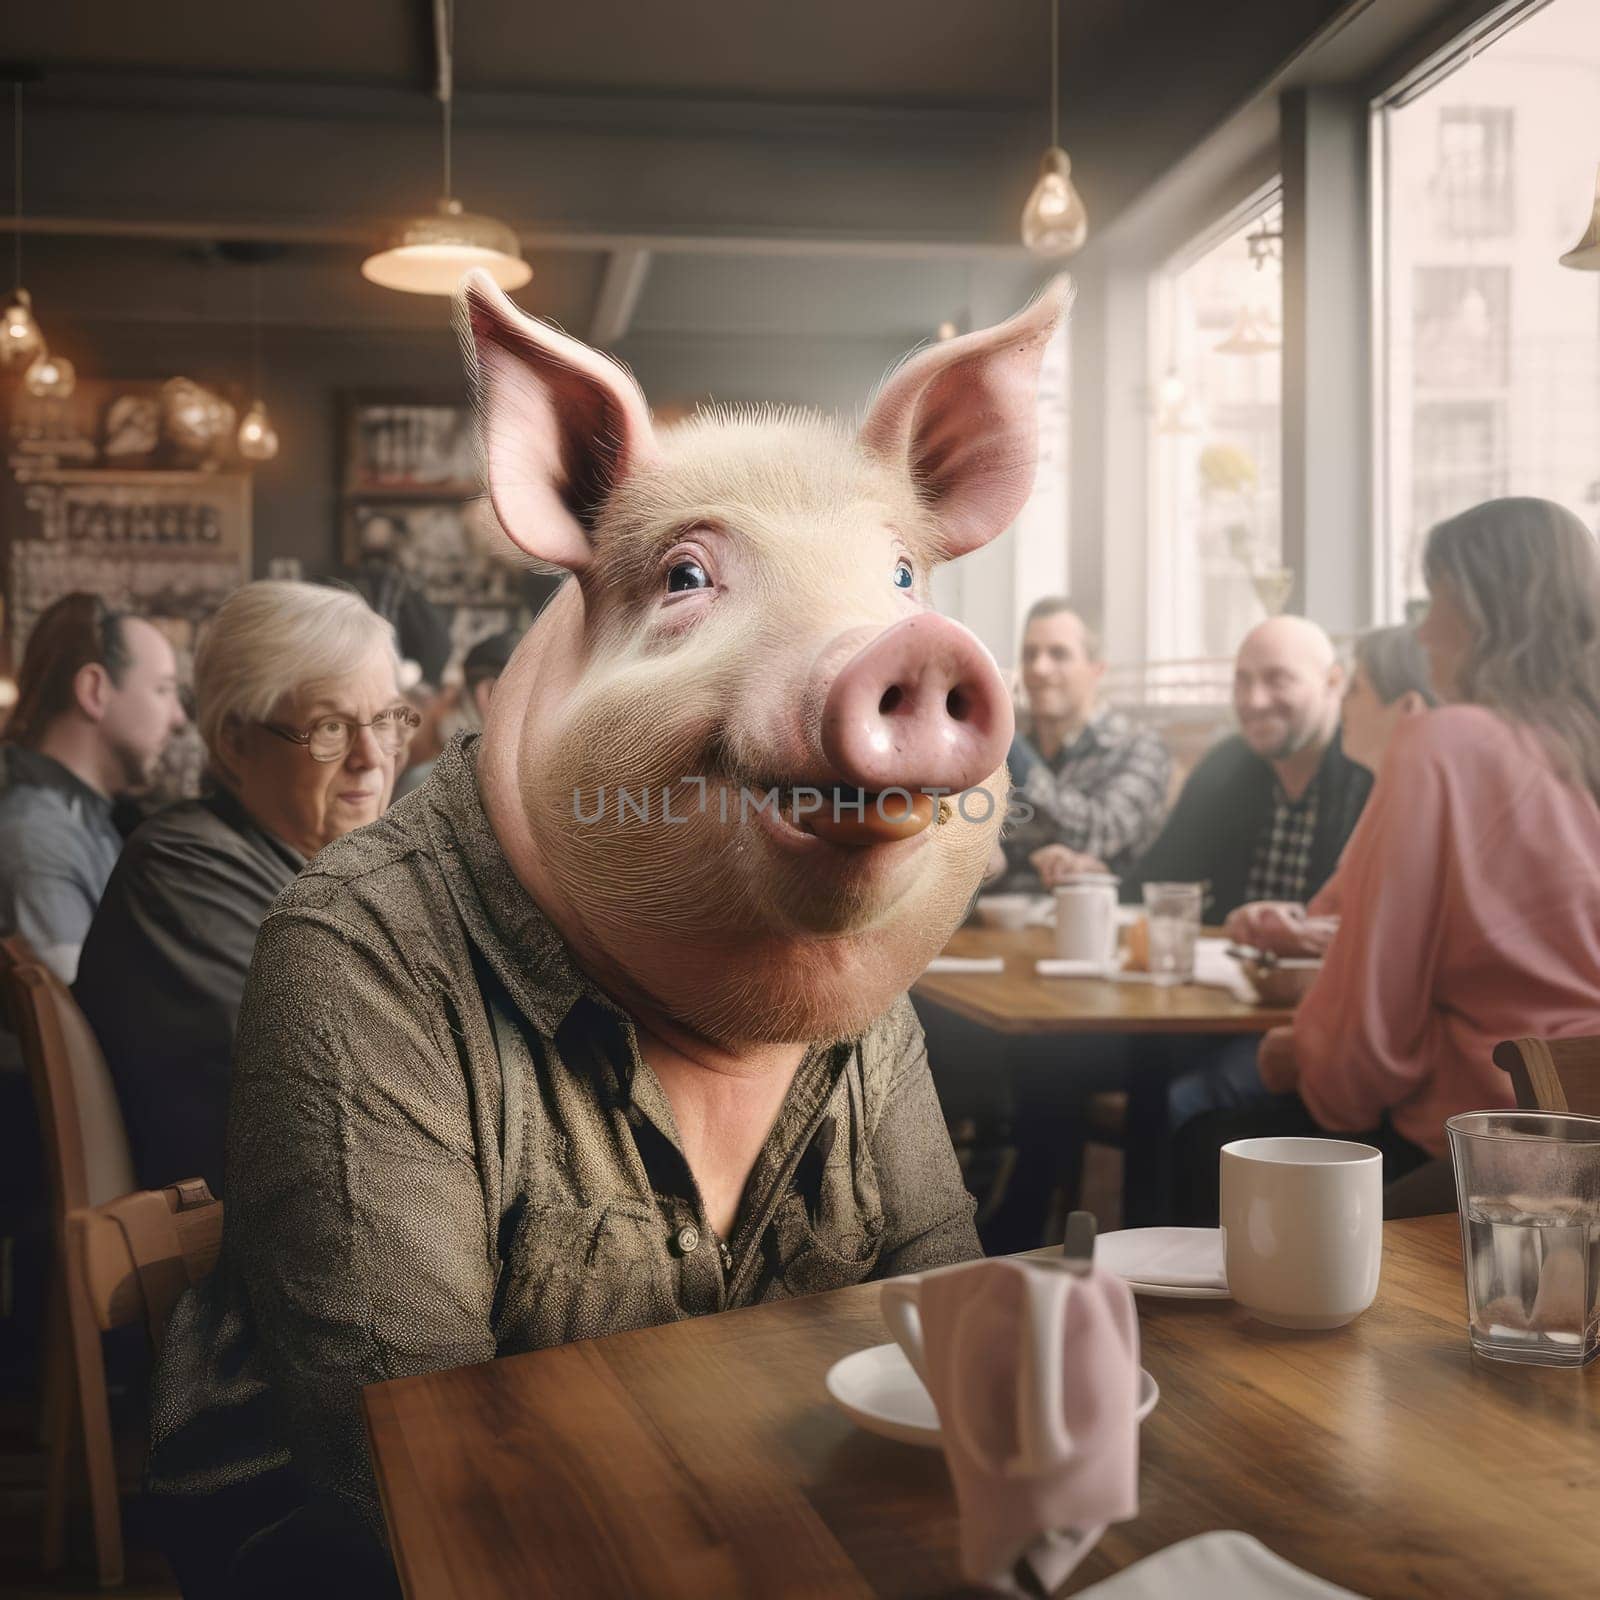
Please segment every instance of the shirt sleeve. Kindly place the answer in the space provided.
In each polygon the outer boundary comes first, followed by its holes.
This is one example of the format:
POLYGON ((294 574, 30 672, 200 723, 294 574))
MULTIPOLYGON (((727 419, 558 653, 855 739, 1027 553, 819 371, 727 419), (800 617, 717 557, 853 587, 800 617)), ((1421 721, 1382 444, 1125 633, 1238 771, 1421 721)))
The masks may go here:
POLYGON ((1138 848, 1157 832, 1165 809, 1172 757, 1159 740, 1144 733, 1126 739, 1118 762, 1093 790, 1058 781, 1047 765, 1036 761, 1026 764, 1017 791, 1035 813, 1032 820, 1019 826, 1006 848, 1011 865, 1021 865, 1032 852, 1052 842, 1107 862, 1138 848))
POLYGON ((433 1036, 427 1006, 393 951, 377 955, 337 924, 305 912, 265 922, 241 1008, 229 1129, 228 1254, 244 1285, 274 1399, 277 1427, 313 1499, 383 1535, 358 1399, 364 1384, 479 1362, 496 1353, 491 1321, 496 1272, 465 1073, 458 1053, 433 1036))
POLYGON ((1293 1031, 1301 1097, 1319 1123, 1333 1131, 1364 1131, 1376 1126, 1385 1110, 1409 1097, 1429 1070, 1426 1046, 1442 944, 1445 905, 1456 842, 1446 777, 1439 754, 1416 739, 1401 749, 1392 747, 1376 789, 1350 843, 1337 878, 1341 921, 1316 982, 1297 1013, 1293 1031))
POLYGON ((884 1236, 874 1277, 884 1278, 981 1257, 982 1251, 974 1224, 975 1201, 965 1188, 929 1069, 923 1030, 908 999, 903 998, 888 1019, 892 1069, 884 1105, 869 1133, 869 1147, 876 1170, 884 1216, 884 1236))
POLYGON ((12 920, 15 930, 25 937, 43 963, 69 987, 76 978, 81 950, 94 915, 95 901, 81 880, 65 872, 43 867, 21 869, 13 879, 12 920))

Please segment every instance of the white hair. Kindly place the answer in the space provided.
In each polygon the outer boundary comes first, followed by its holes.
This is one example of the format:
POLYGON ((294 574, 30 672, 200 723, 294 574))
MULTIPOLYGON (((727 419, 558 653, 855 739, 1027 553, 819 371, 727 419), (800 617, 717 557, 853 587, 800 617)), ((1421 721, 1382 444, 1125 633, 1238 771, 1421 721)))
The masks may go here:
POLYGON ((214 761, 218 756, 221 733, 231 718, 245 723, 266 720, 287 697, 332 685, 359 673, 377 653, 399 666, 393 627, 353 591, 303 582, 264 580, 244 584, 226 599, 207 624, 194 660, 198 731, 214 761))

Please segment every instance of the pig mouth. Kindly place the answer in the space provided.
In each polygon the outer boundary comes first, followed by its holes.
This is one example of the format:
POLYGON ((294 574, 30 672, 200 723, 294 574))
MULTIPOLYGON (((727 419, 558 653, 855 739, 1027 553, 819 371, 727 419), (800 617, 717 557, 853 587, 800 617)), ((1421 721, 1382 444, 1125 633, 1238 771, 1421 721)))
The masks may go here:
POLYGON ((759 798, 776 797, 776 804, 752 810, 751 816, 788 843, 814 840, 853 851, 910 840, 947 821, 952 813, 948 800, 905 789, 870 791, 852 785, 823 781, 808 783, 760 781, 742 786, 759 798))

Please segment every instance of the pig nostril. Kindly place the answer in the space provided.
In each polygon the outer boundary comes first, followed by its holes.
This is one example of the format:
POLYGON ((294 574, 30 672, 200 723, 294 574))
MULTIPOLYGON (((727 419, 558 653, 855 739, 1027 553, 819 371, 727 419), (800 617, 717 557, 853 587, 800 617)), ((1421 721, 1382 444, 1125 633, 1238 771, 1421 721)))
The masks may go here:
POLYGON ((903 697, 903 692, 898 685, 891 685, 884 693, 880 700, 878 709, 880 715, 891 715, 899 705, 903 697))
POLYGON ((946 710, 951 719, 958 722, 967 720, 971 712, 971 701, 962 688, 958 687, 949 691, 946 698, 946 710))

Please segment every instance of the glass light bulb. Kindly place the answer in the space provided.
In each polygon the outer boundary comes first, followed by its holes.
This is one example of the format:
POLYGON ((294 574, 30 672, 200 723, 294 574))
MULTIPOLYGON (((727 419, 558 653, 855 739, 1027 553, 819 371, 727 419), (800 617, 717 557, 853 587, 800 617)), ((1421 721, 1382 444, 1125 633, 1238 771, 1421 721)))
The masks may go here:
POLYGON ((269 461, 277 456, 279 449, 278 436, 263 402, 258 399, 251 404, 240 423, 237 434, 237 449, 243 458, 253 461, 269 461))
POLYGON ((53 355, 46 349, 42 349, 24 373, 23 384, 28 393, 38 399, 66 400, 75 390, 76 376, 74 364, 66 358, 53 355))
POLYGON ((939 324, 936 333, 937 339, 942 342, 957 337, 959 331, 957 326, 953 321, 947 320, 939 324))
POLYGON ((1176 411, 1181 407, 1185 398, 1185 387, 1181 376, 1175 371, 1169 371, 1161 382, 1159 395, 1161 407, 1176 411))
POLYGON ((32 313, 30 298, 26 290, 18 289, 13 299, 0 314, 0 368, 7 368, 30 361, 45 348, 42 333, 32 313))
POLYGON ((1043 155, 1038 178, 1023 211, 1021 223, 1022 242, 1033 253, 1050 258, 1071 255, 1084 245, 1088 232, 1087 213, 1081 198, 1072 183, 1070 160, 1065 151, 1053 146, 1043 155))

